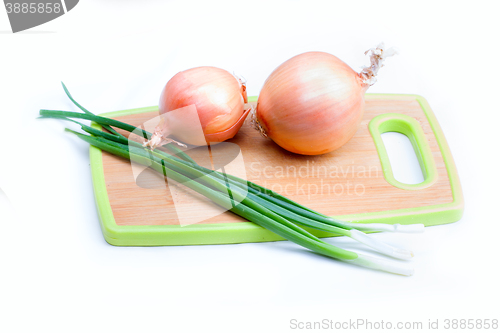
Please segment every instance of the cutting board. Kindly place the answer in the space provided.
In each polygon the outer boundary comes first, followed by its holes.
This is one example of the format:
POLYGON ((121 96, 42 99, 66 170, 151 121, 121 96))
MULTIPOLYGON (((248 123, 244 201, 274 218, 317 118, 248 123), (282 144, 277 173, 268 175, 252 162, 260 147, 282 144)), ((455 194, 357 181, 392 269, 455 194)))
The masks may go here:
MULTIPOLYGON (((459 220, 463 213, 464 202, 456 167, 443 133, 425 98, 415 95, 367 94, 364 117, 357 132, 349 142, 336 151, 318 156, 302 156, 285 151, 270 140, 264 138, 246 122, 236 136, 228 142, 210 147, 190 148, 186 152, 199 163, 216 169, 224 167, 226 172, 233 173, 282 194, 299 203, 324 214, 359 223, 399 223, 404 224, 423 223, 427 226, 449 223, 459 220), (385 132, 398 132, 407 135, 414 148, 425 180, 419 184, 404 184, 395 180, 381 134, 385 132), (224 165, 214 165, 214 155, 228 157, 224 165)), ((237 243, 281 240, 282 238, 267 230, 211 203, 198 195, 194 195, 149 169, 145 169, 94 147, 90 147, 91 168, 96 200, 105 241, 115 245, 142 246, 237 243)), ((139 127, 159 115, 157 106, 101 114, 139 127)), ((334 236, 330 233, 307 229, 319 237, 334 236)))

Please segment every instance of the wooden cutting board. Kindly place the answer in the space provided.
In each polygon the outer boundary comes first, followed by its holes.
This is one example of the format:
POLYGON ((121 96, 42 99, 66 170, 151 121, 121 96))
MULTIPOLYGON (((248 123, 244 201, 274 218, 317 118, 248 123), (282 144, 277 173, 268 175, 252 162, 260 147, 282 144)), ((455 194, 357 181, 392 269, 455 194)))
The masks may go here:
MULTIPOLYGON (((258 184, 285 195, 293 200, 322 213, 349 221, 367 223, 373 222, 410 224, 423 223, 428 226, 458 221, 463 214, 463 198, 457 172, 448 146, 438 123, 427 102, 421 96, 409 95, 367 94, 364 118, 355 136, 345 145, 336 151, 318 156, 302 156, 285 151, 270 140, 262 137, 246 123, 237 135, 225 145, 215 145, 209 150, 203 147, 191 149, 186 152, 204 166, 213 167, 214 156, 228 156, 226 169, 231 169, 231 161, 238 161, 233 171, 258 184), (413 145, 424 175, 424 182, 413 185, 403 184, 395 180, 380 134, 392 131, 406 134, 413 145)), ((147 169, 140 172, 127 161, 91 146, 90 153, 95 195, 104 236, 109 243, 115 245, 160 245, 213 244, 280 240, 280 237, 230 212, 224 212, 202 198, 197 198, 168 182, 154 172, 147 169), (184 201, 189 201, 183 213, 179 209, 184 201), (193 218, 190 223, 186 223, 186 213, 193 218)), ((109 113, 103 115, 138 126, 159 115, 157 106, 109 113)), ((328 233, 312 230, 318 237, 332 236, 328 233)))

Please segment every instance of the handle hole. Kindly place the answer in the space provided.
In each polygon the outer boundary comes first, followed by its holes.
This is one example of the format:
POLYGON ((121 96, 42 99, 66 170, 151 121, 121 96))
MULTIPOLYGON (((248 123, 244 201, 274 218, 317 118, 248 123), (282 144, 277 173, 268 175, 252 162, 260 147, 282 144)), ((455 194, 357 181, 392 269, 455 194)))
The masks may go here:
POLYGON ((398 181, 405 184, 419 184, 425 181, 423 172, 413 146, 408 136, 397 132, 386 132, 381 134, 382 140, 386 149, 389 160, 393 173, 394 178, 398 181))

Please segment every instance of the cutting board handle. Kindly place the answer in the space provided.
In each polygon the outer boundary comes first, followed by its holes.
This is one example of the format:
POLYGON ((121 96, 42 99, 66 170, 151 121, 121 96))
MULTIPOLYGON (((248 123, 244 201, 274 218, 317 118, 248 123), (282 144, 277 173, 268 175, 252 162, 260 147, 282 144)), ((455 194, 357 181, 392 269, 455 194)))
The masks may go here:
POLYGON ((396 187, 406 190, 420 190, 428 187, 436 182, 438 175, 434 159, 425 134, 420 124, 416 119, 404 114, 394 113, 388 113, 374 117, 370 122, 368 126, 376 147, 381 164, 384 176, 387 182, 396 187), (387 132, 397 132, 407 136, 412 144, 414 150, 424 177, 424 181, 418 184, 408 184, 400 182, 395 179, 386 148, 380 135, 387 132))

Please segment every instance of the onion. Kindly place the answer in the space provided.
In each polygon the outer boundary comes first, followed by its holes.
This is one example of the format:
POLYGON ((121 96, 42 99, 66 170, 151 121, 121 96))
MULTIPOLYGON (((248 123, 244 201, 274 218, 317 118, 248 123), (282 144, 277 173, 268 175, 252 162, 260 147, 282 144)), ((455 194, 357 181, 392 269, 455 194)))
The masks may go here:
POLYGON ((246 107, 247 100, 246 87, 244 82, 225 70, 213 67, 197 67, 178 73, 168 81, 161 94, 159 105, 160 115, 166 115, 156 128, 151 140, 143 144, 152 148, 174 141, 167 137, 172 136, 185 143, 196 145, 221 142, 231 138, 235 135, 242 125, 251 108, 246 107), (200 133, 200 124, 203 134, 200 133))
POLYGON ((357 73, 345 63, 333 55, 322 52, 309 52, 301 54, 290 59, 275 69, 265 82, 259 96, 256 112, 252 116, 252 124, 265 136, 270 138, 282 148, 295 153, 307 155, 315 155, 327 153, 337 149, 343 145, 355 134, 363 116, 364 106, 364 95, 369 86, 376 82, 376 75, 384 59, 397 53, 392 49, 384 50, 383 42, 376 48, 368 50, 365 54, 370 53, 371 66, 362 69, 361 73, 357 73))

